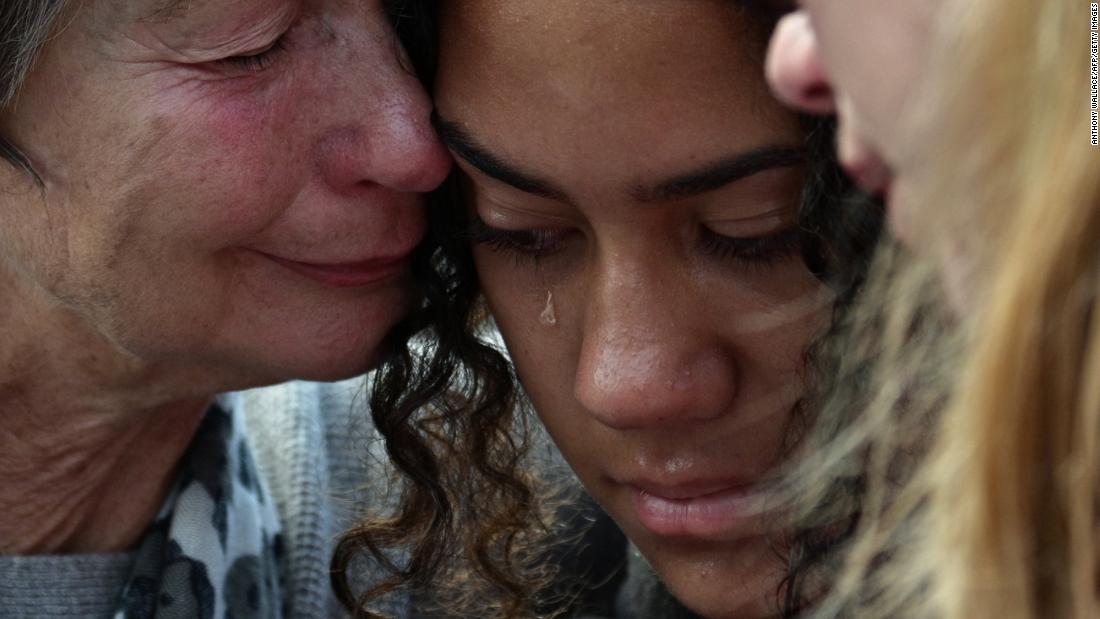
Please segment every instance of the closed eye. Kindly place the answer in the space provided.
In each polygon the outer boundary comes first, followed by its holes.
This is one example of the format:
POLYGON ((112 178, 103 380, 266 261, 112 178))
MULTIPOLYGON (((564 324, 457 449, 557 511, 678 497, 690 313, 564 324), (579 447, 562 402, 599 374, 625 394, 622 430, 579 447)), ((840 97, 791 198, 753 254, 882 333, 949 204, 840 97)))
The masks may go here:
POLYGON ((286 39, 287 33, 283 33, 270 44, 265 47, 255 51, 229 57, 217 61, 217 63, 231 68, 242 70, 249 73, 258 73, 267 69, 275 63, 281 53, 286 50, 286 39))
POLYGON ((773 264, 801 253, 803 246, 803 234, 800 226, 792 225, 783 230, 767 235, 755 237, 731 237, 720 234, 703 226, 698 242, 700 253, 725 261, 729 261, 744 267, 767 267, 773 264))
POLYGON ((555 253, 561 245, 574 231, 566 228, 539 228, 519 230, 508 230, 490 226, 478 217, 474 216, 463 236, 469 242, 484 245, 496 251, 514 253, 519 258, 529 258, 535 261, 555 253))

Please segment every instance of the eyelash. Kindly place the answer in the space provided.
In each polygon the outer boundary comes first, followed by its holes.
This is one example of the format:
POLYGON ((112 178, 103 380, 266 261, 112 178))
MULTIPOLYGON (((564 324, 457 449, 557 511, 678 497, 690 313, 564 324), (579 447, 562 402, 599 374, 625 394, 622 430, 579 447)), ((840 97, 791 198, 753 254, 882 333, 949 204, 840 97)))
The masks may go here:
POLYGON ((516 254, 517 262, 522 258, 529 258, 537 264, 539 260, 555 252, 563 237, 569 235, 558 229, 544 228, 525 230, 508 230, 492 227, 475 216, 463 236, 468 242, 485 245, 494 251, 512 253, 516 254))
POLYGON ((217 62, 225 65, 251 73, 259 73, 269 68, 286 48, 286 35, 285 33, 266 48, 255 53, 225 58, 217 62))
MULTIPOLYGON (((766 267, 801 252, 803 244, 801 229, 796 225, 771 235, 748 238, 737 238, 721 235, 704 227, 699 242, 699 250, 702 254, 714 257, 722 261, 729 261, 744 267, 766 267)), ((514 253, 518 262, 524 257, 536 262, 556 252, 562 240, 570 233, 550 228, 523 230, 506 230, 492 227, 475 217, 465 235, 469 242, 485 245, 494 251, 514 253)))
POLYGON ((704 228, 700 241, 700 251, 707 255, 713 256, 721 260, 731 260, 747 267, 768 267, 777 262, 801 253, 803 246, 803 236, 800 227, 796 225, 773 234, 759 237, 743 238, 728 237, 704 228))

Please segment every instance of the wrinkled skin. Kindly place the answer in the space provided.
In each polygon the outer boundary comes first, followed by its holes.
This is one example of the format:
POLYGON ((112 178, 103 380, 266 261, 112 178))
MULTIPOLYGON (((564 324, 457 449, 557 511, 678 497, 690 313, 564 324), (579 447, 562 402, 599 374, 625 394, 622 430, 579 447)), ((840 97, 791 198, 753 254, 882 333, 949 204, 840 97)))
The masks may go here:
POLYGON ((195 2, 179 13, 153 16, 157 2, 100 2, 84 3, 62 34, 50 43, 12 108, 0 115, 2 133, 25 151, 46 182, 45 199, 13 168, 0 169, 0 244, 7 283, 40 307, 64 306, 119 351, 141 362, 196 367, 243 384, 301 378, 338 378, 364 371, 380 338, 403 313, 409 297, 408 277, 396 276, 374 286, 340 289, 323 286, 273 262, 264 255, 313 263, 340 263, 405 253, 421 239, 424 222, 418 193, 434 188, 445 174, 450 162, 431 131, 427 96, 399 60, 399 48, 379 3, 344 0, 195 2), (252 68, 225 59, 261 52, 285 32, 281 45, 252 68))
POLYGON ((0 439, 0 554, 112 552, 130 549, 152 519, 213 394, 295 378, 332 379, 353 376, 371 367, 384 334, 404 315, 413 291, 401 259, 419 242, 425 226, 420 194, 437 186, 450 170, 450 158, 430 128, 430 101, 408 68, 379 0, 194 0, 165 13, 163 0, 73 2, 11 106, 0 111, 0 135, 24 152, 44 183, 41 188, 16 167, 0 164, 0 409, 5 411, 0 439), (332 265, 368 261, 387 264, 355 279, 332 265))

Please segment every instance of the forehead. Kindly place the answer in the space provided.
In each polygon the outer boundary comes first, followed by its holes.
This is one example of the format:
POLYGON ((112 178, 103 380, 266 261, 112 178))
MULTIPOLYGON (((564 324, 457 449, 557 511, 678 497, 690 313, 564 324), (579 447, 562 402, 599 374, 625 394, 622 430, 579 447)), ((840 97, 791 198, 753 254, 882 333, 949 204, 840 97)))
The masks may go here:
POLYGON ((200 11, 208 4, 210 0, 111 0, 106 3, 98 3, 106 6, 111 13, 129 21, 144 21, 161 22, 186 17, 200 11))
POLYGON ((269 33, 285 26, 306 3, 302 0, 101 0, 91 5, 95 10, 85 12, 85 27, 99 33, 108 33, 105 39, 124 44, 132 42, 145 49, 159 50, 168 49, 183 53, 201 49, 213 49, 261 33, 269 33))
POLYGON ((134 23, 152 25, 174 24, 238 14, 247 14, 256 15, 285 10, 288 5, 299 4, 300 0, 109 0, 94 3, 101 8, 106 8, 115 23, 134 23))
POLYGON ((792 118, 771 97, 762 75, 766 32, 733 1, 713 0, 465 0, 445 3, 441 21, 441 69, 436 91, 441 112, 450 120, 465 124, 475 136, 528 161, 540 147, 549 153, 537 156, 592 160, 592 149, 596 144, 609 159, 637 158, 643 153, 652 162, 664 157, 683 166, 683 160, 711 145, 716 149, 759 146, 792 118))
POLYGON ((568 61, 595 52, 610 61, 646 50, 673 51, 666 44, 672 42, 698 50, 710 45, 716 54, 733 47, 762 46, 767 36, 749 16, 756 14, 729 0, 554 0, 464 0, 443 3, 441 13, 445 33, 461 30, 465 39, 477 39, 477 45, 488 46, 485 52, 519 53, 517 60, 568 61))
POLYGON ((703 90, 765 91, 762 66, 766 36, 735 4, 726 0, 546 0, 467 0, 444 3, 441 21, 444 71, 442 96, 488 94, 510 87, 509 96, 538 93, 568 99, 571 94, 580 95, 574 103, 582 105, 584 101, 658 99, 674 91, 681 94, 672 99, 688 99, 703 90))

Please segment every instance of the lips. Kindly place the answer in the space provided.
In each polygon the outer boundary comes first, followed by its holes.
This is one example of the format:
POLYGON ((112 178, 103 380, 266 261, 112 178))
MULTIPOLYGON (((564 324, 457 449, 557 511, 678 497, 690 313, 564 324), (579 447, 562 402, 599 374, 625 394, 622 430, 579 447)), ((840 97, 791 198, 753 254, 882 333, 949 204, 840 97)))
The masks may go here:
POLYGON ((654 496, 672 500, 683 500, 696 499, 737 487, 745 487, 749 484, 730 479, 717 481, 698 481, 679 483, 671 485, 639 481, 628 484, 638 490, 654 496))
POLYGON ((709 539, 731 539, 745 533, 750 520, 759 516, 762 506, 762 496, 753 490, 753 485, 734 480, 701 481, 670 485, 641 482, 628 484, 632 495, 634 507, 641 524, 656 535, 667 537, 683 537, 709 539))
POLYGON ((363 260, 344 262, 308 262, 289 259, 269 254, 262 254, 268 259, 294 272, 324 285, 337 288, 357 288, 375 285, 406 273, 409 267, 409 254, 396 256, 378 257, 363 260))

